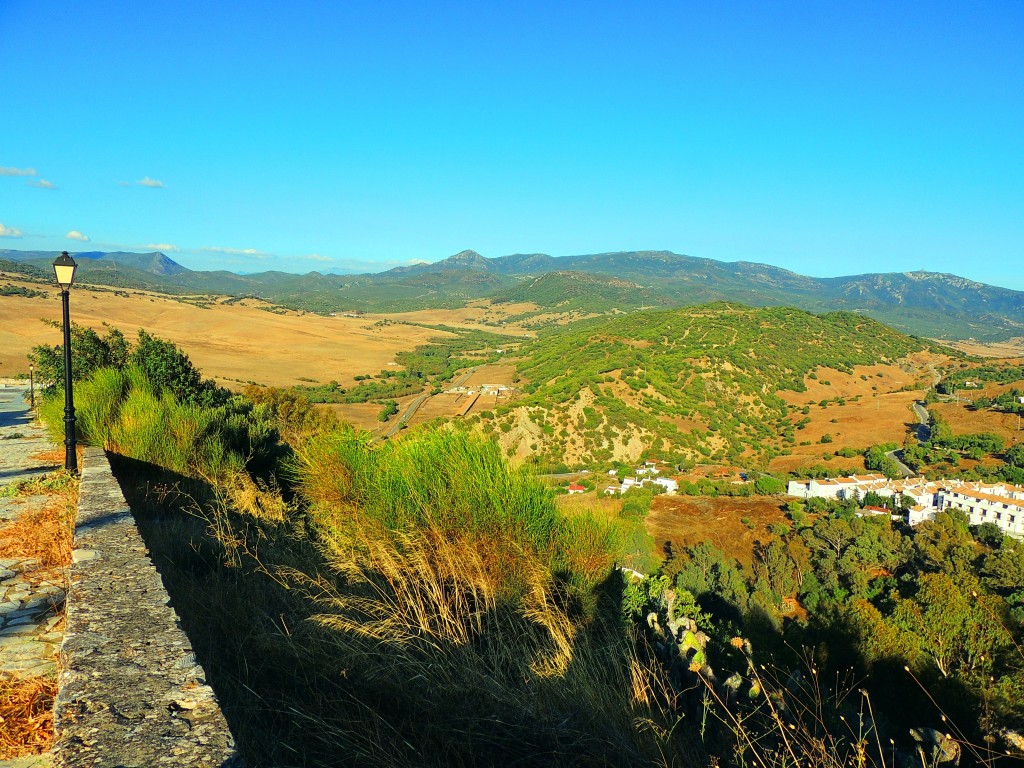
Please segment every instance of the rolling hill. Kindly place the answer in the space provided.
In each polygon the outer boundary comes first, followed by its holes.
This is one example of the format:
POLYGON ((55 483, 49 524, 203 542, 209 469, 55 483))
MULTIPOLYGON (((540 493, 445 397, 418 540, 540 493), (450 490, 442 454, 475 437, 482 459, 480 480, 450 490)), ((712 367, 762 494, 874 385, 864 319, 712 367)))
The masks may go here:
MULTIPOLYGON (((324 313, 346 310, 393 311, 456 307, 477 299, 535 304, 540 324, 551 322, 551 314, 564 314, 563 321, 590 315, 614 313, 649 306, 689 306, 718 301, 737 302, 752 306, 793 306, 816 313, 843 310, 870 316, 907 333, 936 338, 996 341, 1024 335, 1024 293, 979 283, 953 275, 928 272, 870 274, 831 278, 813 278, 768 265, 742 261, 729 263, 659 251, 639 251, 556 257, 540 254, 514 254, 490 259, 468 249, 436 263, 401 267, 377 274, 346 275, 272 272, 242 275, 224 271, 205 272, 189 270, 158 252, 149 254, 80 252, 81 280, 98 284, 179 293, 197 293, 254 296, 292 308, 324 313)), ((0 250, 0 263, 47 270, 55 252, 0 250)))
POLYGON ((854 367, 896 363, 927 349, 924 343, 848 311, 817 315, 790 308, 752 308, 721 303, 688 308, 654 311, 583 321, 543 335, 522 348, 518 370, 525 396, 480 418, 484 429, 497 434, 508 451, 552 463, 606 462, 622 456, 634 460, 648 450, 667 460, 710 460, 763 465, 796 444, 795 408, 778 395, 781 390, 806 391, 805 378, 823 368, 851 374, 854 367))

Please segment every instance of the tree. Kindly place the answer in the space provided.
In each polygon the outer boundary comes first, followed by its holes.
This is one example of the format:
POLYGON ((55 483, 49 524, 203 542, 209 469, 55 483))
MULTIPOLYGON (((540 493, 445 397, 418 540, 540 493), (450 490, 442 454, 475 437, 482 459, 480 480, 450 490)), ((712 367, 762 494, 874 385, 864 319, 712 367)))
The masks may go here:
POLYGON ((1020 468, 1024 468, 1024 442, 1019 442, 1006 451, 1005 456, 1007 462, 1016 467, 1020 468))
POLYGON ((990 522, 984 522, 979 525, 975 531, 975 537, 977 541, 992 549, 998 549, 1003 543, 1005 536, 1001 528, 994 523, 990 522))
POLYGON ((210 406, 223 405, 231 394, 219 387, 211 380, 204 380, 187 355, 173 343, 151 335, 141 328, 138 333, 138 342, 131 356, 131 361, 142 369, 149 380, 160 388, 167 388, 178 400, 195 405, 210 406))
POLYGON ((392 416, 398 413, 399 409, 397 401, 392 400, 385 400, 382 408, 378 415, 378 421, 385 422, 392 416))
POLYGON ((917 639, 922 652, 929 657, 944 677, 989 671, 993 666, 995 654, 1011 644, 1011 635, 997 618, 996 606, 991 596, 979 595, 974 591, 964 592, 948 573, 932 573, 921 576, 918 590, 912 598, 898 600, 893 616, 895 621, 917 639))
POLYGON ((970 572, 974 556, 973 539, 969 530, 967 518, 958 510, 947 510, 936 514, 935 520, 923 522, 915 528, 914 545, 919 566, 926 571, 944 571, 948 573, 961 574, 970 572))
MULTIPOLYGON (((94 329, 71 323, 72 376, 76 382, 89 378, 96 369, 103 367, 123 368, 129 361, 130 345, 121 332, 115 328, 109 329, 105 336, 100 336, 94 329)), ((28 357, 36 367, 36 379, 44 386, 62 388, 64 383, 64 365, 63 344, 51 346, 40 345, 33 348, 28 357)), ((59 330, 60 324, 54 321, 43 321, 59 330)))
POLYGON ((772 495, 784 493, 786 489, 785 484, 780 480, 769 475, 759 475, 754 483, 755 492, 760 495, 772 495))
POLYGON ((1024 583, 1024 544, 1006 537, 998 549, 985 555, 980 568, 980 574, 984 584, 1000 594, 1009 595, 1021 588, 1024 583))
POLYGON ((770 593, 776 606, 781 605, 782 598, 795 595, 801 584, 801 575, 790 557, 785 544, 776 537, 769 544, 756 543, 754 549, 753 573, 756 591, 770 593))

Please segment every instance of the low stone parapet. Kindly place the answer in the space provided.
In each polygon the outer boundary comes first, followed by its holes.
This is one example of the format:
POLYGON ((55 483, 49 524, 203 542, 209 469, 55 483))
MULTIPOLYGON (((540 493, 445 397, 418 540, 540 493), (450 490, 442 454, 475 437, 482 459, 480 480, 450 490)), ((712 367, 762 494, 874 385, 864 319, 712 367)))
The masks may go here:
POLYGON ((241 764, 228 725, 173 608, 103 451, 92 447, 86 450, 81 480, 70 589, 67 600, 67 626, 62 647, 62 668, 55 710, 55 763, 62 767, 211 766, 239 768, 241 764))

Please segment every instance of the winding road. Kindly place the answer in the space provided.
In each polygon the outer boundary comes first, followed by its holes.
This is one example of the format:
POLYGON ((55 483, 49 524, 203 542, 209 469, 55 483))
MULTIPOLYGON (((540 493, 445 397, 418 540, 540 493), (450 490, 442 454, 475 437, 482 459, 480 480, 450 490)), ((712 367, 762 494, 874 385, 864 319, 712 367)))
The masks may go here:
MULTIPOLYGON (((922 442, 928 439, 930 432, 930 417, 927 410, 924 405, 923 401, 914 401, 912 404, 912 409, 919 422, 916 428, 917 435, 917 439, 922 442)), ((903 463, 899 455, 901 450, 897 449, 886 453, 886 456, 893 460, 898 466, 904 477, 910 477, 915 475, 916 473, 903 463)))

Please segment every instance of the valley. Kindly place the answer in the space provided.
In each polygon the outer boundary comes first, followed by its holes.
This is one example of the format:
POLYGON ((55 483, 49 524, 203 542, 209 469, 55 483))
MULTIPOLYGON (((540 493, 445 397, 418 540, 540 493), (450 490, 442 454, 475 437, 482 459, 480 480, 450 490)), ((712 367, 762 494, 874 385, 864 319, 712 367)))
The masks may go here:
MULTIPOLYGON (((564 656, 545 656, 569 614, 543 595, 564 595, 571 610, 593 623, 603 580, 619 566, 632 574, 614 614, 634 604, 658 614, 676 594, 705 627, 715 622, 770 652, 785 637, 811 645, 824 618, 851 606, 859 638, 875 625, 913 637, 917 629, 900 611, 870 614, 873 595, 902 600, 894 573, 904 580, 921 571, 932 532, 950 524, 940 515, 912 530, 883 514, 869 523, 852 500, 785 497, 786 477, 831 477, 878 470, 900 449, 926 473, 1022 475, 1017 414, 1004 406, 1022 383, 1018 361, 968 356, 958 349, 901 333, 861 314, 717 303, 679 308, 636 307, 602 314, 581 293, 552 308, 517 297, 400 312, 306 312, 255 299, 81 286, 73 290, 72 317, 102 335, 117 327, 133 342, 138 329, 169 341, 226 391, 185 390, 173 398, 160 365, 142 375, 138 356, 127 369, 102 368, 75 390, 86 441, 103 442, 117 456, 155 469, 154 479, 130 476, 136 505, 173 520, 177 503, 146 491, 158 477, 215 479, 220 508, 201 520, 188 512, 154 546, 197 632, 198 642, 228 673, 218 692, 230 706, 249 706, 254 689, 274 705, 262 708, 242 737, 248 750, 304 749, 308 716, 335 718, 341 733, 359 733, 381 721, 336 711, 337 669, 372 670, 399 615, 402 638, 415 638, 454 606, 429 602, 478 594, 490 603, 488 618, 467 612, 441 644, 459 654, 440 663, 401 638, 386 647, 451 678, 460 701, 471 680, 493 679, 493 665, 461 661, 463 650, 490 643, 488 624, 506 599, 521 600, 512 634, 493 645, 502 652, 537 634, 508 684, 556 679, 591 653, 578 651, 588 632, 563 642, 564 656), (915 406, 925 401, 942 434, 919 445, 915 406), (239 653, 243 637, 257 637, 273 679, 254 679, 252 649, 239 653), (300 663, 289 645, 275 647, 278 621, 312 650, 300 663), (295 691, 276 670, 295 662, 306 682, 295 691), (286 597, 267 587, 269 572, 290 581, 286 597), (297 501, 286 502, 273 475, 284 478, 297 501), (425 583, 432 597, 409 601, 425 583), (196 555, 220 566, 195 569, 196 555), (375 582, 374 600, 358 591, 375 582)), ((8 273, 0 300, 0 372, 23 375, 32 346, 60 342, 52 321, 60 308, 55 289, 8 273)), ((989 563, 1016 550, 979 530, 982 559, 957 566, 976 570, 988 589, 1008 591, 989 563)), ((624 677, 600 691, 605 700, 629 690, 624 677)), ((59 427, 59 401, 44 401, 51 428, 59 427)), ((998 608, 1022 612, 1014 592, 998 608)), ((405 693, 408 679, 390 682, 405 693)))

